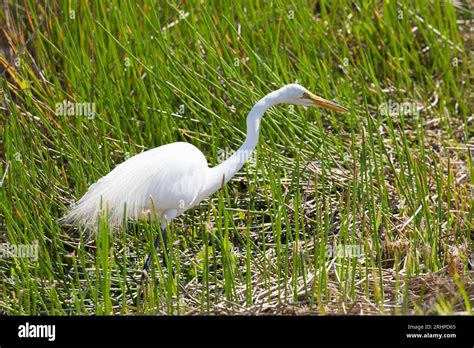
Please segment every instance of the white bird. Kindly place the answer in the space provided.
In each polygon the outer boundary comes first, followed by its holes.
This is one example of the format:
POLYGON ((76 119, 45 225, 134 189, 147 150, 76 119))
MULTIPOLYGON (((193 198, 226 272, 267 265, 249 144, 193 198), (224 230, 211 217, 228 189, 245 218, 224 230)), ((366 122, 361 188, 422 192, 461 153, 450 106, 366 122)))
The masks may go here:
MULTIPOLYGON (((256 103, 247 116, 247 135, 244 143, 231 157, 214 167, 210 168, 203 153, 192 144, 178 142, 165 145, 135 155, 119 165, 108 174, 89 187, 87 192, 60 221, 93 229, 98 224, 100 211, 108 209, 108 220, 111 225, 119 225, 126 219, 139 219, 149 216, 152 220, 155 216, 161 223, 162 236, 166 237, 166 226, 175 218, 213 194, 229 181, 249 159, 257 144, 261 120, 266 110, 277 104, 293 104, 307 106, 317 106, 340 112, 348 112, 346 108, 317 96, 298 84, 289 84, 265 96, 256 103)), ((151 265, 149 256, 145 265, 146 270, 151 265)), ((160 235, 155 242, 155 248, 159 245, 160 235)))

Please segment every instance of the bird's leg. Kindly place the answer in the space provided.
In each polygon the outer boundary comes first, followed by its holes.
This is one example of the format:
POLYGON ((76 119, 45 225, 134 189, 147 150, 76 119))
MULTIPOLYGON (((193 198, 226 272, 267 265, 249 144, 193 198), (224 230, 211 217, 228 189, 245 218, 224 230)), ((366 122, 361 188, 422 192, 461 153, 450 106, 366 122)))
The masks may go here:
MULTIPOLYGON (((155 250, 158 251, 160 245, 161 239, 162 238, 163 238, 164 245, 166 251, 167 249, 167 237, 166 226, 165 226, 161 228, 161 237, 159 234, 155 240, 154 245, 155 250)), ((144 266, 144 270, 148 272, 150 268, 151 264, 151 261, 153 257, 153 252, 149 254, 147 258, 144 266)), ((163 259, 165 263, 166 261, 165 254, 163 252, 163 259)))

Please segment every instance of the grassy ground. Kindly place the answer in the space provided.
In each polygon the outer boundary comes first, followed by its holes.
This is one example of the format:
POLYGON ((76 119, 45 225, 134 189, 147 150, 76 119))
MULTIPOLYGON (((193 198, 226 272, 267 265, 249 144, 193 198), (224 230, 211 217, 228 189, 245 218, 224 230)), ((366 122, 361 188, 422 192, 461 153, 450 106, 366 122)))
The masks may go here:
POLYGON ((365 314, 472 314, 473 295, 473 220, 474 150, 472 105, 472 44, 468 21, 472 14, 463 2, 378 1, 253 2, 223 1, 203 4, 148 2, 139 5, 120 1, 65 1, 51 2, 7 1, 1 12, 1 91, 2 169, 0 242, 10 245, 38 243, 38 260, 4 254, 0 261, 0 313, 13 314, 270 314, 340 313, 365 314), (112 235, 103 223, 98 234, 89 239, 75 229, 66 229, 56 222, 93 183, 131 155, 169 142, 184 141, 198 146, 213 166, 239 147, 245 136, 245 115, 261 96, 295 80, 315 93, 352 109, 347 116, 318 110, 287 106, 275 107, 264 116, 257 156, 224 189, 175 221, 170 232, 172 240, 167 267, 160 265, 162 251, 158 253, 148 284, 140 281, 143 260, 160 228, 141 221, 112 235), (93 104, 94 115, 61 115, 57 104, 64 102, 93 104))

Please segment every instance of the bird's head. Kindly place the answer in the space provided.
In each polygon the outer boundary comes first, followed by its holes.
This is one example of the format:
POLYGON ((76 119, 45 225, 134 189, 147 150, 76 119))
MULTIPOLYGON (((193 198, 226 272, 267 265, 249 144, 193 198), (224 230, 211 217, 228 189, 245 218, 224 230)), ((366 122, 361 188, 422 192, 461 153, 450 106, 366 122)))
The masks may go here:
POLYGON ((305 88, 298 84, 288 84, 281 88, 275 92, 275 102, 279 104, 282 103, 289 104, 293 104, 307 106, 316 106, 338 112, 348 112, 348 109, 331 101, 327 100, 312 93, 305 88))

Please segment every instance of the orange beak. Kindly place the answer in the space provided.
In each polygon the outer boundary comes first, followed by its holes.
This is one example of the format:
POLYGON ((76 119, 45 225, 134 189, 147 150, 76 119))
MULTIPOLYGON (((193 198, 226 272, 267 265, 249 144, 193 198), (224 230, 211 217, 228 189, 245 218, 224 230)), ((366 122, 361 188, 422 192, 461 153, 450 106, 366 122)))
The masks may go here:
POLYGON ((320 97, 308 92, 304 94, 304 98, 305 97, 313 101, 314 104, 320 107, 338 112, 347 112, 350 110, 346 108, 333 102, 320 97))

